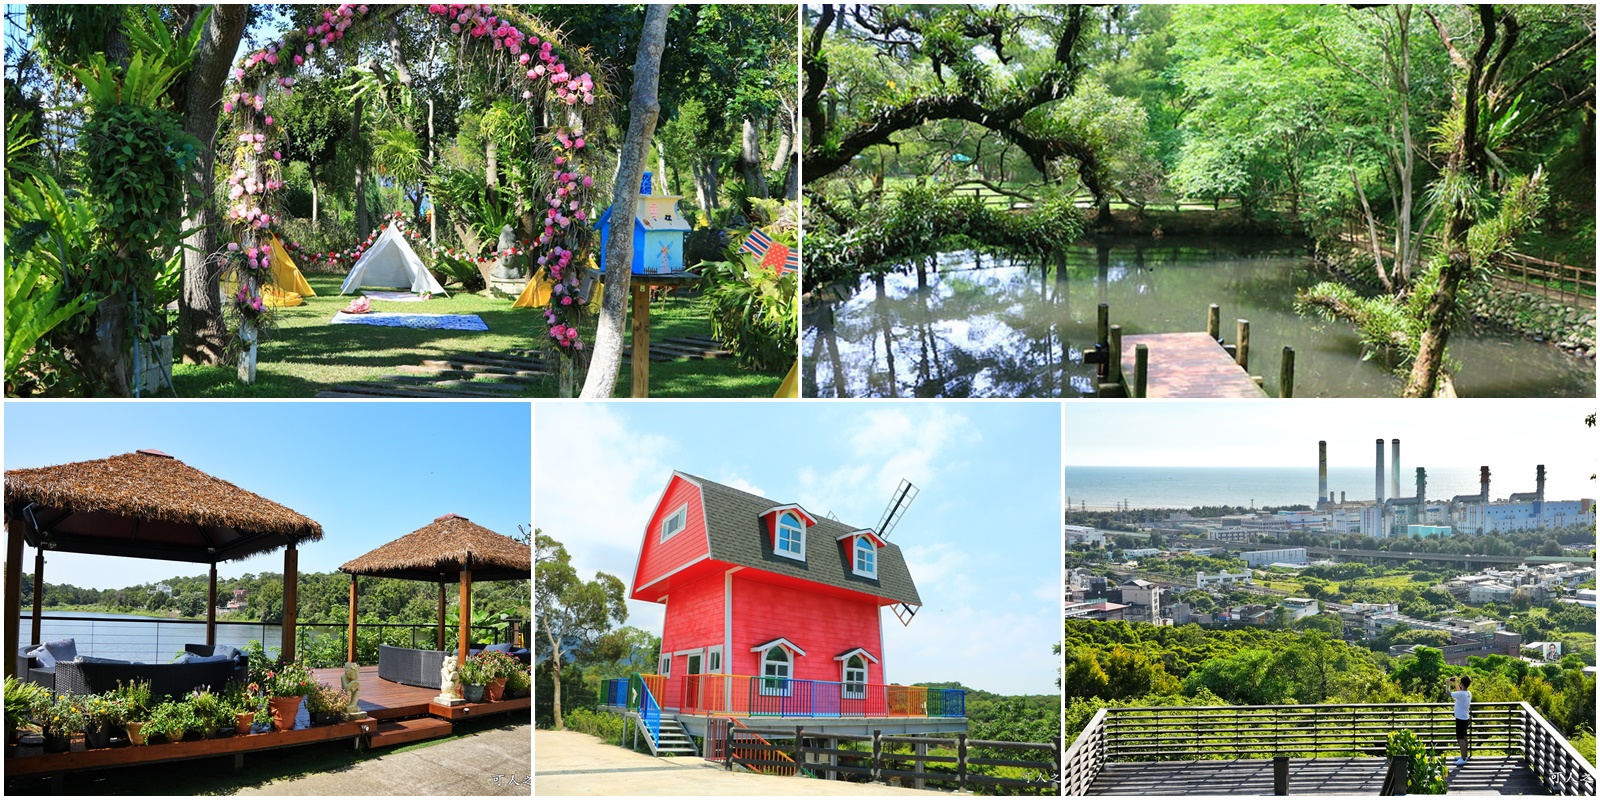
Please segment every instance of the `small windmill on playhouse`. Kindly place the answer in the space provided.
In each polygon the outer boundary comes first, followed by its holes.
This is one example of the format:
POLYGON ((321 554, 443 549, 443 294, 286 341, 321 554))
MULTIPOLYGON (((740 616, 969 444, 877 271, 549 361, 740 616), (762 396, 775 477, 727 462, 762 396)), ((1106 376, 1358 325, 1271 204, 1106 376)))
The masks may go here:
POLYGON ((647 525, 629 597, 666 605, 658 672, 606 683, 604 705, 638 719, 654 752, 694 753, 693 736, 709 736, 712 743, 732 725, 781 723, 782 727, 802 726, 807 732, 868 735, 875 731, 900 734, 966 732, 964 690, 894 685, 887 681, 881 609, 888 607, 907 625, 922 602, 899 547, 887 540, 918 492, 909 482, 901 481, 876 529, 857 527, 809 511, 798 504, 776 501, 682 472, 673 473, 647 525))

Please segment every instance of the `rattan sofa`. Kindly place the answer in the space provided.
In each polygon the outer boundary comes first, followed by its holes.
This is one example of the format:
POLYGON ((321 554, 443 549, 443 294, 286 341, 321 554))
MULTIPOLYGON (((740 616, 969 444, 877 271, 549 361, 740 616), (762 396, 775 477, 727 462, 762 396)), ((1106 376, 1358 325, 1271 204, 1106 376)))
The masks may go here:
POLYGON ((440 671, 447 654, 443 651, 395 647, 380 643, 379 664, 379 677, 384 680, 414 686, 436 689, 440 688, 440 671))
MULTIPOLYGON (((235 657, 216 661, 166 664, 152 664, 88 657, 73 661, 58 661, 53 668, 42 668, 37 660, 26 654, 39 645, 30 645, 17 650, 17 675, 59 693, 92 694, 116 689, 118 682, 150 681, 152 697, 181 696, 201 687, 217 692, 222 691, 230 679, 245 683, 248 679, 248 659, 241 653, 235 657)), ((205 657, 213 657, 216 647, 198 644, 185 645, 186 652, 205 657)))

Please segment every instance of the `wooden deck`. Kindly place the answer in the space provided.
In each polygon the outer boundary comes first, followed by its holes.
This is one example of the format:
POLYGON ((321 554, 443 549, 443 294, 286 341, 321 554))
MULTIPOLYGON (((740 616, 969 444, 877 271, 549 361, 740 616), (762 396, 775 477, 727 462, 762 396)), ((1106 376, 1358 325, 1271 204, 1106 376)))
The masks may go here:
MULTIPOLYGON (((306 706, 302 702, 294 730, 132 747, 117 739, 111 748, 87 750, 82 739, 75 739, 68 753, 45 754, 40 744, 10 745, 5 762, 6 776, 55 775, 71 771, 231 755, 241 758, 246 753, 321 742, 363 739, 375 746, 400 743, 450 734, 448 721, 531 708, 531 698, 508 699, 498 703, 474 703, 448 707, 431 704, 439 690, 407 686, 379 679, 376 666, 360 667, 361 692, 357 704, 370 718, 326 726, 311 726, 306 706), (400 723, 400 719, 426 717, 432 722, 400 723)), ((327 685, 338 686, 343 669, 312 669, 313 677, 327 685)))
MULTIPOLYGON (((1176 762, 1112 762, 1103 767, 1088 791, 1089 795, 1139 796, 1143 795, 1182 796, 1203 795, 1274 795, 1272 761, 1265 758, 1227 761, 1211 760, 1176 762)), ((1288 788, 1290 795, 1377 795, 1381 788, 1386 767, 1385 758, 1340 758, 1290 759, 1288 788)), ((1490 795, 1543 795, 1548 793, 1537 777, 1519 758, 1485 757, 1471 759, 1465 767, 1449 767, 1449 794, 1490 795)))
POLYGON ((1148 349, 1148 370, 1145 396, 1149 398, 1257 398, 1268 397, 1266 393, 1216 340, 1204 332, 1126 335, 1121 338, 1123 375, 1131 390, 1134 379, 1137 345, 1144 344, 1148 349))

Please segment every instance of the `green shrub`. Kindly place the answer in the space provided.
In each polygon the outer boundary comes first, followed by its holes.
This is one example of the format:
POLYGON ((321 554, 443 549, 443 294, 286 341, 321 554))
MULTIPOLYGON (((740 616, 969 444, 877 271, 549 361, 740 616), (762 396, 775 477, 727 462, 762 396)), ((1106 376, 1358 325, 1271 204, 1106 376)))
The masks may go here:
POLYGON ((621 716, 607 712, 595 711, 580 707, 569 710, 563 714, 566 727, 570 730, 594 735, 612 744, 622 745, 623 720, 621 716))
POLYGON ((1444 756, 1430 753, 1426 746, 1410 731, 1401 730, 1390 732, 1387 750, 1389 756, 1408 756, 1412 759, 1407 792, 1414 794, 1445 794, 1448 788, 1446 781, 1447 770, 1444 756))
POLYGON ((759 370, 784 370, 794 363, 798 353, 798 271, 790 270, 781 275, 745 257, 734 261, 705 261, 699 267, 704 280, 703 299, 707 305, 713 336, 731 351, 740 365, 759 370))

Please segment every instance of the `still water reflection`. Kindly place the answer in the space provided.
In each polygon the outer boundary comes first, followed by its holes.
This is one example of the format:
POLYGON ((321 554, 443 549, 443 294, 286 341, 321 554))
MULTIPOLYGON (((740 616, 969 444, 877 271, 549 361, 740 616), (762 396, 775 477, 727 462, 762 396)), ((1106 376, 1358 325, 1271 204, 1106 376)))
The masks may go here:
MULTIPOLYGON (((1286 344, 1296 350, 1295 395, 1301 397, 1395 397, 1401 382, 1387 367, 1362 358, 1362 346, 1350 326, 1299 315, 1291 308, 1295 292, 1325 277, 1299 243, 1275 240, 1220 243, 1145 239, 1073 248, 1057 263, 1014 261, 964 252, 940 254, 936 269, 920 276, 912 268, 877 279, 865 278, 848 298, 808 303, 804 311, 805 397, 1092 397, 1096 371, 1083 363, 1083 350, 1094 348, 1096 308, 1103 301, 1126 334, 1203 331, 1209 303, 1221 304, 1224 336, 1232 340, 1235 318, 1251 320, 1252 374, 1262 376, 1270 392, 1278 385, 1279 354, 1286 344)), ((1594 368, 1555 349, 1511 334, 1468 328, 1453 332, 1450 354, 1462 366, 1454 378, 1462 397, 1594 397, 1594 368)))

